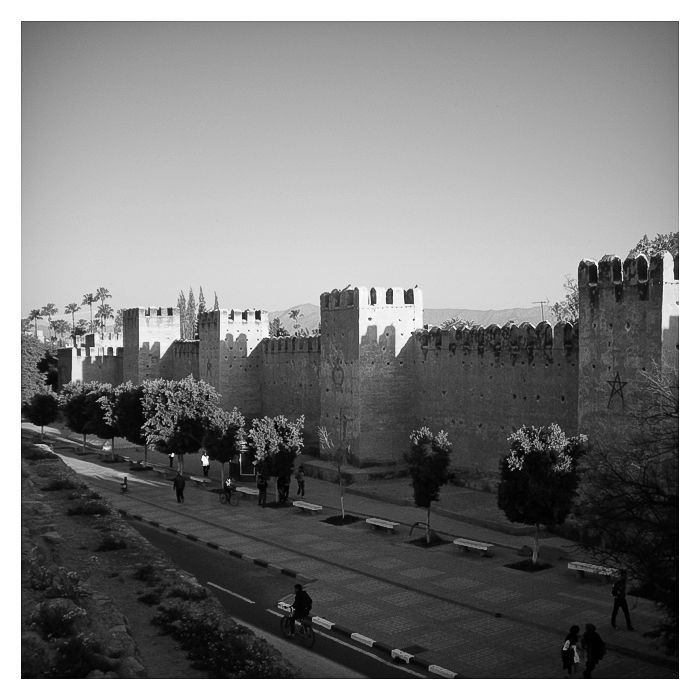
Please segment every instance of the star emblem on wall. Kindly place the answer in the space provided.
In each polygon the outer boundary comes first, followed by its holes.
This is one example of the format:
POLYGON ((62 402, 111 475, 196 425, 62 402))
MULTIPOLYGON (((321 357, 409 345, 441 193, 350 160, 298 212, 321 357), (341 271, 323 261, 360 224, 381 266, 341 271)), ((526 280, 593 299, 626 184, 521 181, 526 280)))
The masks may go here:
POLYGON ((617 394, 621 397, 623 409, 624 407, 624 402, 623 387, 629 382, 622 382, 618 371, 615 376, 615 377, 612 381, 608 380, 607 382, 611 387, 611 391, 608 403, 608 408, 609 408, 613 398, 617 394))

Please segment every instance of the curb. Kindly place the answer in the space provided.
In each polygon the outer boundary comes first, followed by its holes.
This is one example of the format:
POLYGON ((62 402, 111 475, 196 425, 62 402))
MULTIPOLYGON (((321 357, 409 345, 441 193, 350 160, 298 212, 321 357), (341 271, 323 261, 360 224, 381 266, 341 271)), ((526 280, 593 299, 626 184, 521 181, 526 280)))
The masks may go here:
POLYGON ((466 677, 431 662, 431 661, 394 647, 384 642, 378 641, 344 627, 324 618, 313 616, 312 623, 329 631, 333 631, 369 648, 376 649, 391 656, 392 660, 402 660, 408 665, 418 666, 431 673, 448 679, 458 679, 466 677))

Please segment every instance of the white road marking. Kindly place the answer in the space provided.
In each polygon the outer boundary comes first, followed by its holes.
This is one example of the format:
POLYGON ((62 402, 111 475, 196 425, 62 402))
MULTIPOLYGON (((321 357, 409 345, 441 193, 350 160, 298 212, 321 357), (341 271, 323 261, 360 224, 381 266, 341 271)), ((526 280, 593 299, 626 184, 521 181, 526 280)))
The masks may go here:
MULTIPOLYGON (((115 481, 121 483, 125 474, 110 467, 95 464, 90 462, 59 454, 58 457, 68 466, 78 473, 84 476, 110 481, 115 481)), ((151 486, 163 487, 167 485, 165 484, 137 477, 127 474, 128 483, 144 484, 151 486)))
MULTIPOLYGON (((370 652, 332 636, 318 630, 314 630, 316 634, 326 638, 334 642, 344 646, 357 652, 368 656, 381 663, 392 668, 397 668, 396 664, 388 662, 385 660, 370 652)), ((402 671, 420 678, 426 678, 426 676, 411 669, 401 666, 403 667, 399 667, 402 671)), ((282 615, 276 611, 268 608, 266 611, 278 617, 282 617, 282 615)))
POLYGON ((230 595, 238 598, 250 604, 255 604, 255 601, 247 598, 243 596, 218 585, 212 582, 207 582, 207 585, 217 589, 230 595))

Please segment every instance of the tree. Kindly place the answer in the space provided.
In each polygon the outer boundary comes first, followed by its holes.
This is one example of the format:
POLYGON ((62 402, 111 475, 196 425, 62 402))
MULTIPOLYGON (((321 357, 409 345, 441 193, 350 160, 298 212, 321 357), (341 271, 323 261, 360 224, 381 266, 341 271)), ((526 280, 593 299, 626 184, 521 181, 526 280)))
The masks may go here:
POLYGON ((28 319, 34 322, 34 333, 35 337, 38 337, 37 320, 43 318, 42 311, 38 309, 32 309, 29 314, 28 319))
POLYGON ((565 296, 563 300, 551 306, 550 310, 557 322, 568 322, 572 324, 578 321, 579 315, 579 298, 578 283, 572 277, 567 275, 563 286, 565 291, 565 296))
POLYGON ((292 321, 292 325, 293 329, 292 335, 296 337, 308 337, 310 334, 308 328, 302 326, 301 321, 304 317, 304 313, 301 313, 299 309, 293 309, 289 311, 289 317, 292 321))
POLYGON ((300 453, 303 446, 303 439, 302 435, 305 417, 301 415, 296 421, 291 421, 282 415, 273 418, 253 419, 251 428, 248 433, 249 440, 255 451, 253 462, 258 472, 265 477, 271 476, 289 478, 293 469, 295 457, 300 453))
POLYGON ((185 328, 186 306, 186 301, 185 296, 183 291, 181 289, 179 296, 178 295, 177 307, 179 311, 180 325, 180 339, 185 339, 185 328))
POLYGON ((167 454, 173 451, 178 457, 178 471, 183 472, 183 454, 196 452, 203 446, 205 434, 219 407, 220 396, 211 385, 203 381, 195 380, 191 374, 187 379, 177 380, 154 379, 144 381, 142 385, 144 391, 142 403, 145 420, 142 430, 149 446, 167 454))
POLYGON ((114 401, 107 406, 105 412, 105 420, 116 424, 116 434, 134 444, 144 446, 144 467, 147 463, 148 455, 148 444, 142 429, 145 422, 145 417, 142 403, 144 392, 143 385, 136 386, 131 381, 118 385, 114 390, 114 401))
POLYGON ((571 511, 578 482, 577 464, 584 451, 587 436, 581 435, 568 438, 556 422, 548 426, 538 427, 522 427, 509 436, 510 453, 501 459, 501 478, 498 488, 498 506, 511 521, 535 526, 532 564, 536 566, 539 552, 539 537, 540 527, 562 524, 571 511))
POLYGON ((38 393, 32 396, 24 411, 27 418, 30 422, 41 427, 41 436, 44 437, 44 426, 48 425, 56 420, 59 410, 58 397, 51 391, 38 393))
POLYGON ((48 391, 46 373, 40 370, 39 365, 45 354, 44 346, 36 337, 23 334, 21 336, 21 396, 22 404, 26 405, 35 394, 48 391))
POLYGON ((82 301, 82 305, 88 305, 90 312, 90 322, 89 327, 91 331, 92 329, 93 320, 92 307, 93 303, 97 302, 97 297, 92 293, 84 294, 82 301))
POLYGON ((213 413, 204 437, 204 444, 211 458, 221 463, 221 483, 222 489, 224 484, 224 463, 232 460, 233 456, 238 450, 239 443, 245 440, 245 418, 235 406, 232 411, 228 412, 221 409, 213 413))
POLYGON ((340 493, 341 519, 345 519, 344 501, 345 483, 345 478, 342 473, 342 468, 348 459, 350 448, 349 442, 339 445, 337 449, 325 426, 318 426, 317 431, 320 446, 333 454, 332 460, 335 465, 337 470, 340 493))
POLYGON ((112 391, 111 385, 97 382, 89 382, 84 384, 79 382, 71 382, 64 386, 59 397, 59 403, 68 428, 83 435, 83 449, 86 449, 86 434, 93 434, 98 435, 106 433, 103 407, 99 402, 99 398, 112 391))
POLYGON ((71 315, 71 333, 73 338, 75 339, 75 313, 82 307, 76 303, 71 303, 66 306, 64 312, 66 315, 70 313, 71 315))
POLYGON ((70 331, 70 327, 66 320, 62 319, 58 319, 51 322, 51 327, 54 332, 56 337, 63 341, 66 335, 70 331))
POLYGON ((123 310, 119 309, 116 313, 114 317, 114 332, 117 336, 122 334, 123 326, 123 310))
POLYGON ((114 310, 110 305, 105 303, 101 303, 98 307, 96 314, 96 318, 99 319, 101 331, 101 336, 104 340, 104 334, 107 320, 114 318, 114 310))
POLYGON ((431 539, 430 519, 432 502, 439 500, 439 489, 450 479, 448 470, 452 445, 448 440, 448 434, 444 431, 439 431, 435 436, 428 427, 422 427, 411 432, 409 436, 410 450, 404 457, 410 466, 409 471, 412 481, 415 506, 427 509, 426 536, 426 543, 430 545, 431 539))
POLYGON ((656 368, 640 374, 648 398, 632 416, 632 427, 626 439, 613 445, 597 445, 587 460, 589 465, 582 475, 581 497, 575 513, 583 528, 583 545, 594 559, 605 565, 626 569, 642 595, 654 601, 664 613, 664 622, 657 631, 669 652, 677 652, 679 615, 679 386, 677 371, 656 368))
POLYGON ((79 319, 78 323, 75 326, 72 335, 74 339, 75 344, 77 345, 77 338, 84 336, 87 332, 88 326, 88 322, 84 319, 79 319))
POLYGON ((269 334, 271 338, 280 337, 287 337, 291 334, 281 325, 280 317, 276 317, 271 321, 269 323, 269 334))
POLYGON ((215 293, 213 309, 215 311, 219 310, 219 306, 218 297, 216 291, 215 292, 215 293))
POLYGON ((95 297, 95 301, 99 300, 103 305, 107 298, 111 298, 112 295, 107 288, 103 287, 99 287, 96 291, 94 297, 95 297))
POLYGON ((466 320, 459 316, 453 316, 446 320, 441 323, 440 326, 441 329, 448 329, 454 326, 461 327, 459 326, 464 326, 467 328, 471 328, 476 325, 476 322, 472 320, 466 320))
POLYGON ((628 257, 635 257, 642 253, 646 254, 648 257, 660 254, 664 252, 668 252, 675 256, 679 255, 679 232, 671 232, 667 234, 658 234, 650 240, 645 234, 635 247, 630 250, 628 257))
POLYGON ((189 340, 193 340, 195 337, 196 323, 196 307, 194 295, 191 287, 190 287, 188 299, 185 312, 184 335, 184 339, 189 340))
POLYGON ((200 286, 198 303, 196 321, 196 338, 199 338, 199 331, 201 320, 202 315, 206 312, 206 304, 204 295, 201 286, 200 286))
POLYGON ((52 302, 42 308, 41 313, 42 315, 48 317, 48 322, 50 328, 51 326, 51 321, 52 317, 58 313, 58 308, 52 302))

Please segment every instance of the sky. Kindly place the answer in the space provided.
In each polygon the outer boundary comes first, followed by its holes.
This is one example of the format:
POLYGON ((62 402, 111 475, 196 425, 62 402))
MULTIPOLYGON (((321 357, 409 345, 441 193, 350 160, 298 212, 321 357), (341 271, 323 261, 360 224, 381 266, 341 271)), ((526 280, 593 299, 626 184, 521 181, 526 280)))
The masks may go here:
POLYGON ((102 286, 110 289, 112 307, 175 306, 180 290, 202 290, 210 307, 216 293, 220 307, 277 310, 318 301, 320 293, 348 285, 421 287, 426 308, 500 309, 562 299, 566 274, 575 276, 580 259, 627 254, 642 236, 679 230, 678 25, 673 22, 52 22, 22 23, 21 166, 21 316, 52 302, 60 309, 102 286))

